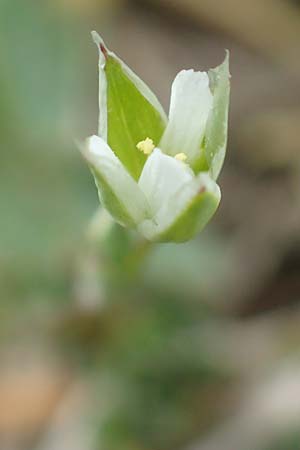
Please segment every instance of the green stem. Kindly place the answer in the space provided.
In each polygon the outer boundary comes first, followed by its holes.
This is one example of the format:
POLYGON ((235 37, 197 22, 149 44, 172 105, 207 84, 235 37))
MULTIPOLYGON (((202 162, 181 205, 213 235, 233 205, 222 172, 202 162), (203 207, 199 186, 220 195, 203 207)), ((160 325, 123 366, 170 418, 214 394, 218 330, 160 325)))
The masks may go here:
POLYGON ((79 255, 78 269, 76 275, 76 281, 77 291, 75 291, 77 299, 81 305, 90 304, 97 306, 107 302, 115 291, 121 289, 129 289, 137 284, 142 272, 144 261, 153 245, 152 243, 141 238, 137 233, 122 227, 114 222, 107 212, 103 209, 99 209, 92 219, 87 229, 86 237, 83 249, 79 255))

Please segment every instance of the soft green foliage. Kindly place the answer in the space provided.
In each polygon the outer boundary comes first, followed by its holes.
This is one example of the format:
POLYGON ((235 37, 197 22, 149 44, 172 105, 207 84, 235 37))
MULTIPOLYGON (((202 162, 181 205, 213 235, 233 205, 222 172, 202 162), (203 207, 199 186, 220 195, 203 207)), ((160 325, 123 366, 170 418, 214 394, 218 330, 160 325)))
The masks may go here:
POLYGON ((263 450, 298 450, 300 447, 300 433, 298 429, 300 427, 295 427, 278 436, 277 436, 276 440, 274 439, 272 443, 266 448, 263 450))
POLYGON ((0 4, 0 37, 1 59, 0 88, 0 210, 0 296, 3 301, 2 312, 20 303, 22 312, 36 302, 42 307, 43 303, 60 304, 67 301, 66 292, 69 273, 69 257, 81 238, 83 229, 97 205, 97 198, 89 181, 89 176, 74 148, 73 139, 85 133, 92 118, 89 109, 91 102, 93 86, 86 88, 90 79, 88 71, 78 70, 80 66, 86 66, 89 55, 85 44, 84 52, 79 36, 77 23, 46 2, 3 0, 0 4), (80 105, 79 112, 73 104, 80 105))

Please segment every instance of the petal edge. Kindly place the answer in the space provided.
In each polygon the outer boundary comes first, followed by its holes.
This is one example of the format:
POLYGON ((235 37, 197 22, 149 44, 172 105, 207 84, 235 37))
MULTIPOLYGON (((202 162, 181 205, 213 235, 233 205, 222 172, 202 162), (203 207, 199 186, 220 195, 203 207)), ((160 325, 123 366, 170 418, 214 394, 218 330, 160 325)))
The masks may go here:
POLYGON ((104 140, 96 135, 88 138, 85 144, 81 149, 82 154, 89 166, 94 176, 95 182, 98 189, 99 198, 101 203, 118 223, 125 226, 134 227, 146 218, 149 214, 149 208, 146 198, 136 182, 130 175, 116 156, 104 140))

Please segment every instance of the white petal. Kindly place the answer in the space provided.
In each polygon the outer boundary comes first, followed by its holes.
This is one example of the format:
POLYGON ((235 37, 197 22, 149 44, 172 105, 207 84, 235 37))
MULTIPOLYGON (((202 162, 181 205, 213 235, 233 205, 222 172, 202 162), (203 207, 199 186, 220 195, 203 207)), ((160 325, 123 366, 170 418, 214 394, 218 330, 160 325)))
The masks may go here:
POLYGON ((188 157, 188 161, 190 162, 196 159, 200 156, 200 147, 204 134, 207 121, 212 105, 213 97, 209 87, 209 79, 206 72, 196 72, 192 70, 182 70, 176 77, 172 85, 169 117, 169 121, 159 146, 165 152, 172 155, 184 152, 188 157))
POLYGON ((100 199, 104 201, 104 206, 111 212, 113 205, 106 201, 103 194, 109 190, 117 200, 118 205, 114 205, 116 209, 122 207, 123 211, 130 217, 132 223, 137 224, 149 216, 149 207, 145 196, 135 181, 127 171, 105 141, 101 138, 97 136, 89 137, 85 146, 82 150, 83 155, 93 171, 99 191, 100 199))
POLYGON ((184 163, 164 154, 158 149, 156 148, 152 153, 147 160, 138 183, 141 189, 145 194, 154 217, 159 216, 159 210, 168 202, 170 197, 176 192, 179 191, 184 184, 193 179, 194 175, 190 168, 184 163))
POLYGON ((185 183, 176 191, 172 194, 159 210, 155 217, 155 222, 147 219, 140 224, 138 229, 148 240, 157 240, 167 230, 173 225, 189 206, 196 196, 203 191, 210 192, 215 196, 218 202, 221 196, 219 187, 211 178, 208 174, 203 172, 185 183))

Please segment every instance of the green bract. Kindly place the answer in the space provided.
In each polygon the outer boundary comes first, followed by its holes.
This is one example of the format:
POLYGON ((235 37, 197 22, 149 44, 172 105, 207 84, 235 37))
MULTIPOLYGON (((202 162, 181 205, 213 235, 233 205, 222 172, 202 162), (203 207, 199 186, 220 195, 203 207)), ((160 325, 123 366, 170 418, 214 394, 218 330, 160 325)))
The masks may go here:
POLYGON ((173 242, 182 242, 191 238, 206 225, 216 210, 220 200, 220 190, 216 182, 223 163, 226 149, 229 95, 229 80, 228 53, 223 64, 207 73, 184 69, 177 75, 172 85, 170 108, 168 119, 156 97, 148 87, 113 53, 109 51, 97 33, 93 32, 93 37, 99 49, 99 136, 89 137, 81 150, 93 173, 102 205, 106 208, 114 219, 121 225, 137 229, 145 238, 154 241, 173 242))

